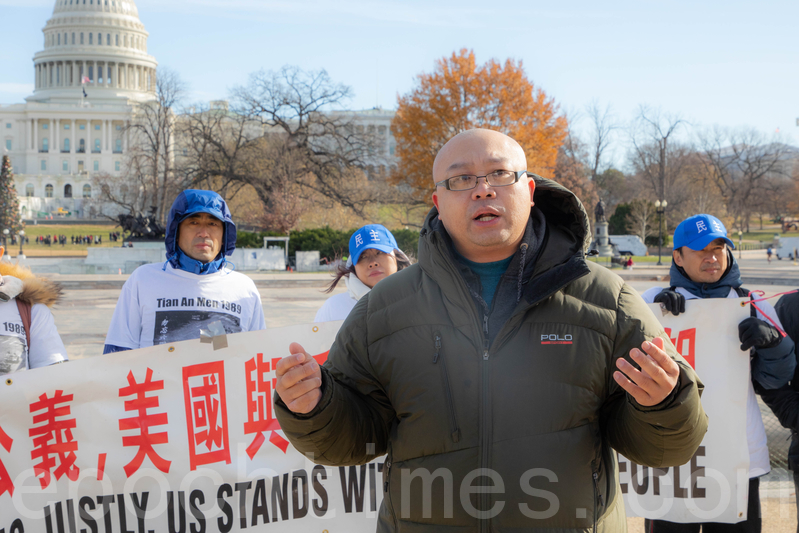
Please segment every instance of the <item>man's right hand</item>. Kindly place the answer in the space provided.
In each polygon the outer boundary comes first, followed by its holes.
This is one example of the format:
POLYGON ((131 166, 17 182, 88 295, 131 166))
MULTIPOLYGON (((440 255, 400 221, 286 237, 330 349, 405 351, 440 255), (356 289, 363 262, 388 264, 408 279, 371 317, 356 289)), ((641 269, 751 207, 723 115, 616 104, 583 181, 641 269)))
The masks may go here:
POLYGON ((665 309, 676 316, 685 312, 685 297, 677 291, 673 291, 668 289, 664 289, 660 293, 656 295, 653 301, 656 303, 661 303, 665 309))
POLYGON ((304 414, 311 412, 317 405, 321 398, 321 389, 322 381, 320 365, 304 349, 299 343, 291 343, 290 348, 291 355, 280 360, 277 365, 276 370, 277 381, 276 386, 276 391, 289 410, 295 413, 304 414))

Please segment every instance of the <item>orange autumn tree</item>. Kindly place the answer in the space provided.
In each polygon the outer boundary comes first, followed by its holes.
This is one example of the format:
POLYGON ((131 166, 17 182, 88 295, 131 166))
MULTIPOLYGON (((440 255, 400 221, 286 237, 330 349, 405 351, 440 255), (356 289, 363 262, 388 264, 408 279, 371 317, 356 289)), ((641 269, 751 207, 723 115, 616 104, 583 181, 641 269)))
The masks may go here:
POLYGON ((398 98, 398 109, 392 123, 392 131, 396 141, 396 154, 400 162, 392 176, 393 183, 411 185, 417 192, 418 199, 430 203, 430 195, 433 190, 432 169, 435 156, 442 146, 457 133, 479 127, 500 131, 515 139, 525 150, 529 172, 546 175, 555 167, 559 148, 567 134, 567 119, 558 113, 558 105, 526 77, 521 61, 508 60, 502 65, 493 59, 481 66, 477 65, 473 50, 462 49, 450 57, 437 60, 434 72, 418 75, 416 86, 411 92, 398 98))

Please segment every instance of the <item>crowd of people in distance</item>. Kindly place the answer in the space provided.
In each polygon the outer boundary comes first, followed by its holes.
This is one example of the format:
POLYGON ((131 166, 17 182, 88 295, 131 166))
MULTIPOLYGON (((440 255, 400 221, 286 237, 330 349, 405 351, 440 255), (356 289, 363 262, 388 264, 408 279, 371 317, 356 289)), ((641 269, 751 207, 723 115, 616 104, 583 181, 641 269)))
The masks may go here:
MULTIPOLYGON (((34 239, 35 244, 47 246, 58 245, 64 246, 68 243, 74 245, 100 245, 103 241, 103 236, 98 234, 80 235, 72 235, 68 237, 65 235, 48 234, 36 236, 34 239)), ((121 232, 109 232, 108 237, 110 242, 117 242, 121 237, 121 232)), ((9 238, 12 244, 17 244, 17 235, 9 238)), ((25 235, 25 244, 30 244, 30 238, 25 235)))

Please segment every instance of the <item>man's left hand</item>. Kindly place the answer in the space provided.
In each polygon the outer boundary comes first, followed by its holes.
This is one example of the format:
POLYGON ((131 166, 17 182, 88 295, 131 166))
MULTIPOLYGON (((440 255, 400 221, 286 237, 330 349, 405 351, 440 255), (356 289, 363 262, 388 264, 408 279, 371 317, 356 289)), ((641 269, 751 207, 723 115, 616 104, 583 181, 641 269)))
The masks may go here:
POLYGON ((771 348, 777 346, 782 340, 782 336, 775 327, 756 317, 749 317, 740 322, 738 326, 739 334, 739 339, 741 343, 741 350, 747 351, 751 348, 771 348))
POLYGON ((651 342, 646 341, 641 345, 642 351, 635 348, 630 351, 631 359, 640 366, 640 370, 636 368, 626 360, 622 358, 617 359, 616 365, 620 371, 614 372, 614 380, 642 406, 647 407, 655 406, 668 397, 677 383, 680 372, 678 365, 663 350, 664 340, 656 336, 651 342))

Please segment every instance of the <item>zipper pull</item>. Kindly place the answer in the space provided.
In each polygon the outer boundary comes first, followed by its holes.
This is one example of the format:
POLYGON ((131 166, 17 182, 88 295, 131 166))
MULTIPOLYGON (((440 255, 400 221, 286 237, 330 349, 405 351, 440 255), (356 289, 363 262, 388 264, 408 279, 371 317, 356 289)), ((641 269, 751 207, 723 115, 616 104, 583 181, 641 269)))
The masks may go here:
POLYGON ((596 493, 597 493, 598 503, 600 507, 604 507, 603 498, 599 490, 598 479, 598 474, 597 472, 593 472, 593 477, 596 493))
POLYGON ((488 360, 489 358, 489 353, 487 349, 485 352, 484 350, 483 358, 484 360, 488 360))
POLYGON ((489 333, 489 317, 486 313, 484 316, 484 333, 487 337, 489 333))
POLYGON ((439 357, 441 346, 441 339, 440 335, 436 335, 435 338, 435 349, 436 349, 433 360, 433 364, 436 364, 439 357))

